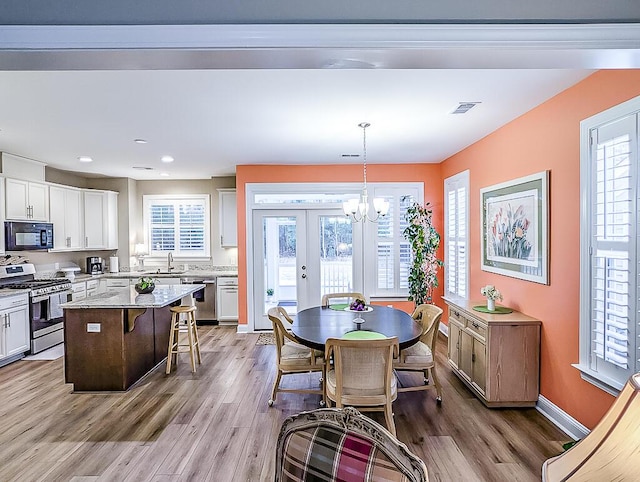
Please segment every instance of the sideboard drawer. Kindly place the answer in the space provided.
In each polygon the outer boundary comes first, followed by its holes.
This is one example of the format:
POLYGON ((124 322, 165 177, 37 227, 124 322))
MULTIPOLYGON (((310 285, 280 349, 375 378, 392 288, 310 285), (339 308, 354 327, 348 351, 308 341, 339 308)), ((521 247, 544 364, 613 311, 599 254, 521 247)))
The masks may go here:
POLYGON ((468 329, 476 334, 484 340, 486 338, 487 326, 479 321, 472 319, 468 319, 466 327, 468 329))

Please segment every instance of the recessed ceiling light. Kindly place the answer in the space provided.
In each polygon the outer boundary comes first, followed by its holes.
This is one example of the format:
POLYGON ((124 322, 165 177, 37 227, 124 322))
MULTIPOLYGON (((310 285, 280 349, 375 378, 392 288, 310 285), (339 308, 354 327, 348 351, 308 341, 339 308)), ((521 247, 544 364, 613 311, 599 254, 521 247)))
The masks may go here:
POLYGON ((165 163, 170 163, 174 161, 174 159, 172 156, 166 155, 161 157, 161 161, 165 163))
POLYGON ((81 162, 88 163, 93 162, 93 159, 91 157, 87 156, 81 156, 77 159, 81 162))
POLYGON ((160 175, 160 176, 165 177, 169 177, 169 173, 165 172, 161 172, 160 175))
POLYGON ((147 142, 147 140, 138 138, 139 139, 134 139, 134 142, 140 144, 146 144, 147 142))

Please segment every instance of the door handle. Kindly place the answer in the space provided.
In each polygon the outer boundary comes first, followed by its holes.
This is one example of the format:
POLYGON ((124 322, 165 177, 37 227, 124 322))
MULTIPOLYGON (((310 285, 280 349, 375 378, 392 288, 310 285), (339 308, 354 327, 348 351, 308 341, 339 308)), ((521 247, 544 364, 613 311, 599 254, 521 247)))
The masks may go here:
POLYGON ((306 270, 306 265, 304 265, 300 268, 303 270, 306 270))

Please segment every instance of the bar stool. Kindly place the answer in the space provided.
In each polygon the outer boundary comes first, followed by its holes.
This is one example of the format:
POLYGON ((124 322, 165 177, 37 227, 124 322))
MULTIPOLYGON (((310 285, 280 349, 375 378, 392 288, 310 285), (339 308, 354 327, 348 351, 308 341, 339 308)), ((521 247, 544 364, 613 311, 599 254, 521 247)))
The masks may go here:
POLYGON ((196 373, 195 356, 197 354, 198 364, 201 364, 201 357, 195 316, 196 306, 175 306, 170 308, 172 315, 167 359, 166 374, 170 374, 173 355, 176 357, 176 366, 178 365, 178 353, 189 351, 192 370, 192 372, 196 373), (187 333, 188 343, 180 343, 179 337, 180 333, 187 333), (181 316, 183 313, 185 316, 184 324, 181 316))

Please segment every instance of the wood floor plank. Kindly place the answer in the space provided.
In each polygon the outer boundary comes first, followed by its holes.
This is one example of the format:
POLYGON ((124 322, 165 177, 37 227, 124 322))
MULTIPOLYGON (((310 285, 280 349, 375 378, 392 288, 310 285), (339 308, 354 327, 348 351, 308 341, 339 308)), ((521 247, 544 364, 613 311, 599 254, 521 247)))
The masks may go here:
MULTIPOLYGON (((237 334, 234 327, 198 326, 203 362, 193 374, 185 356, 176 369, 166 376, 163 364, 126 392, 104 393, 72 393, 72 386, 63 382, 63 359, 51 361, 22 361, 0 368, 0 481, 5 482, 43 481, 164 482, 181 480, 250 481, 272 480, 275 469, 275 443, 283 420, 294 413, 318 408, 320 395, 279 393, 273 408, 267 405, 275 373, 274 367, 275 349, 274 345, 256 345, 258 334, 237 334)), ((541 465, 548 458, 561 452, 561 444, 569 439, 534 409, 486 409, 451 371, 446 363, 446 339, 441 336, 436 354, 443 391, 443 403, 436 404, 434 391, 400 393, 393 407, 398 438, 426 462, 432 481, 488 481, 539 480, 541 465)), ((318 387, 318 373, 283 377, 282 387, 318 387)), ((400 373, 401 384, 421 383, 420 375, 400 373)), ((384 425, 382 413, 370 416, 384 425)))

